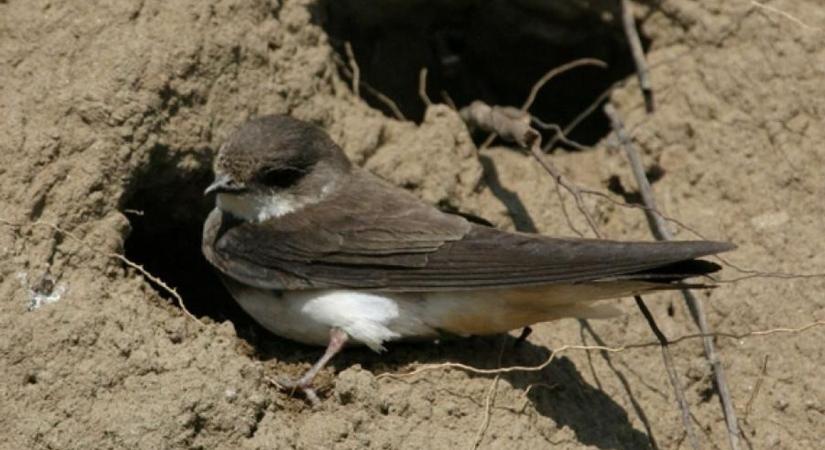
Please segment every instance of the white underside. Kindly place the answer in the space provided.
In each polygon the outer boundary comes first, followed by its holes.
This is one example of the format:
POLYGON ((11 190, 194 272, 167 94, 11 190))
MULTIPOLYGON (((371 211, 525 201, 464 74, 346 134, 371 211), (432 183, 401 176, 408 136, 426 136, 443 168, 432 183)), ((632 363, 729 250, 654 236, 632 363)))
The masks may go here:
POLYGON ((560 286, 555 292, 556 301, 544 302, 520 322, 512 322, 513 313, 523 313, 524 302, 507 301, 494 291, 427 293, 395 293, 330 290, 290 291, 280 293, 239 285, 227 286, 243 309, 268 330, 282 337, 308 344, 325 346, 328 342, 330 329, 336 327, 346 332, 354 343, 361 343, 376 351, 381 351, 385 342, 403 339, 437 338, 443 331, 458 335, 498 333, 535 323, 565 317, 583 317, 598 318, 615 316, 619 311, 609 305, 600 303, 571 303, 571 296, 579 296, 587 286, 560 286), (467 326, 478 326, 481 321, 483 331, 466 329, 467 326))
POLYGON ((334 327, 344 330, 353 341, 364 344, 377 351, 381 351, 385 342, 413 336, 419 337, 438 336, 438 330, 424 321, 423 303, 419 296, 407 294, 389 295, 336 290, 275 292, 246 287, 241 290, 233 289, 233 295, 245 311, 263 326, 275 334, 302 343, 325 346, 328 342, 330 329, 334 327))

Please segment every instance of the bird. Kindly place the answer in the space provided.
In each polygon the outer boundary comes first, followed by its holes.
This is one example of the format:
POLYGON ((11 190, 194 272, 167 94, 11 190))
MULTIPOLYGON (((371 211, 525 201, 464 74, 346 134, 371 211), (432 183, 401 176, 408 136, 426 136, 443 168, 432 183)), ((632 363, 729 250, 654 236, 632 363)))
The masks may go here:
POLYGON ((244 121, 219 148, 213 164, 214 180, 203 192, 215 195, 215 206, 204 222, 201 250, 235 300, 259 324, 276 335, 301 343, 327 347, 318 361, 298 379, 278 381, 281 388, 302 391, 313 404, 320 402, 312 384, 314 377, 346 345, 364 345, 377 352, 384 352, 386 343, 401 340, 436 340, 443 336, 491 335, 563 318, 609 318, 621 312, 607 300, 660 290, 707 286, 685 282, 688 278, 705 276, 720 269, 719 265, 699 258, 735 249, 731 243, 714 241, 623 242, 599 239, 553 237, 497 229, 440 209, 350 162, 341 148, 319 126, 285 115, 265 115, 244 121))

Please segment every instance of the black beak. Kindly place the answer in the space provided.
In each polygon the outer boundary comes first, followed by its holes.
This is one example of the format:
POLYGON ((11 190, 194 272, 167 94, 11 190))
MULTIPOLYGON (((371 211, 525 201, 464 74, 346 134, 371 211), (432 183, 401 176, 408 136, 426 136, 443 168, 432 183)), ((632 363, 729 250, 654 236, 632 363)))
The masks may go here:
POLYGON ((242 183, 236 181, 227 175, 221 174, 216 177, 212 184, 211 184, 205 189, 204 194, 205 195, 212 193, 239 193, 246 190, 246 186, 242 183))

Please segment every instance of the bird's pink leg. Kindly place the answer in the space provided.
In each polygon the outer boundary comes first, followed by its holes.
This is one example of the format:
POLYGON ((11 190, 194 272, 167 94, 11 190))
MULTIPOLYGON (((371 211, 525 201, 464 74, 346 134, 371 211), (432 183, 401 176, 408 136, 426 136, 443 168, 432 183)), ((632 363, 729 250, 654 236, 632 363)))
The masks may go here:
POLYGON ((343 347, 348 340, 348 335, 342 330, 338 328, 330 328, 330 339, 324 354, 302 377, 297 380, 278 380, 276 384, 283 389, 290 390, 300 389, 306 396, 314 406, 320 405, 320 401, 315 391, 312 386, 312 381, 317 374, 343 347))

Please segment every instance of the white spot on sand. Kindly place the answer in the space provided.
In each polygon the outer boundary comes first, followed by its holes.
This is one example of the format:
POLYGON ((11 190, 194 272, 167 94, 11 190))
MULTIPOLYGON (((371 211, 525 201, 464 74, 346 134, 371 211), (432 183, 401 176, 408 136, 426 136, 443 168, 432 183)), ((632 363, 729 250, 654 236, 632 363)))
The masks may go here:
POLYGON ((789 221, 790 217, 786 211, 779 211, 777 212, 772 212, 759 215, 750 219, 750 222, 753 227, 759 230, 775 229, 783 225, 789 221))
POLYGON ((18 272, 15 277, 20 281, 21 285, 28 292, 28 301, 26 307, 28 311, 33 311, 47 305, 58 302, 65 293, 66 289, 65 283, 55 283, 55 280, 49 275, 44 276, 36 286, 30 286, 28 278, 28 274, 24 272, 18 272))

